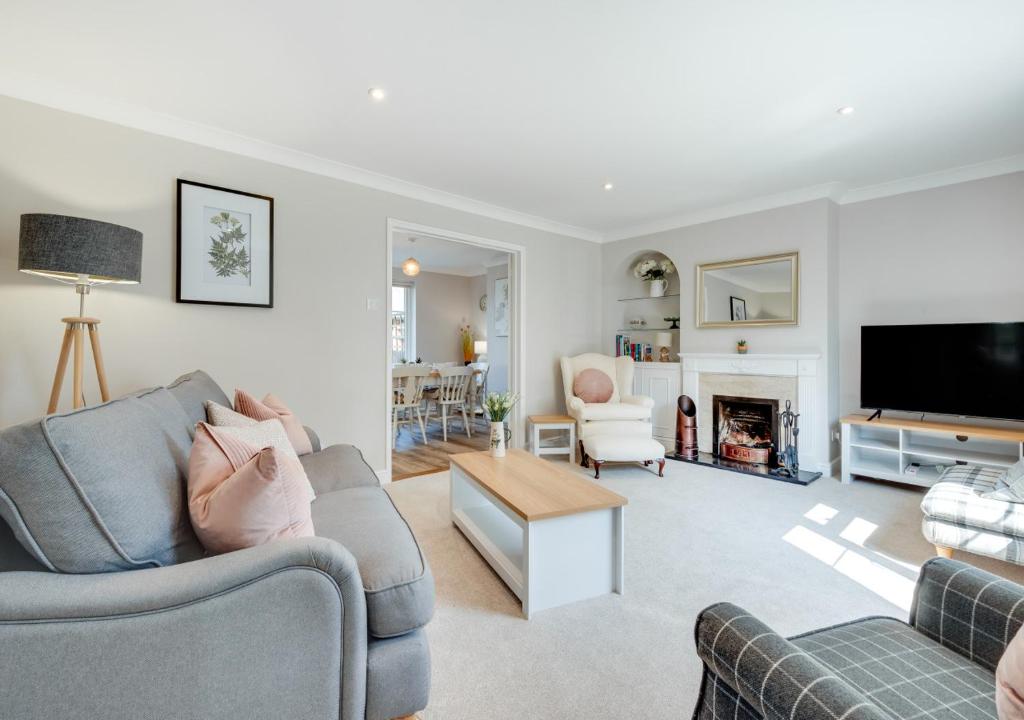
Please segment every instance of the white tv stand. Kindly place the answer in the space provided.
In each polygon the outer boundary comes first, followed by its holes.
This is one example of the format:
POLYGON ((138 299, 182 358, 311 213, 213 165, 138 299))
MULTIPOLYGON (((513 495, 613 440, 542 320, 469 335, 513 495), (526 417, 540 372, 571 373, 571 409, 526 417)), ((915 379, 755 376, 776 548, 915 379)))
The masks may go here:
POLYGON ((992 467, 1007 467, 1024 458, 1024 429, 1012 429, 940 422, 898 419, 883 417, 869 421, 864 415, 852 415, 842 418, 842 482, 849 483, 855 475, 928 487, 935 483, 943 469, 935 467, 963 463, 992 467), (906 474, 906 467, 915 462, 921 465, 916 474, 906 474))

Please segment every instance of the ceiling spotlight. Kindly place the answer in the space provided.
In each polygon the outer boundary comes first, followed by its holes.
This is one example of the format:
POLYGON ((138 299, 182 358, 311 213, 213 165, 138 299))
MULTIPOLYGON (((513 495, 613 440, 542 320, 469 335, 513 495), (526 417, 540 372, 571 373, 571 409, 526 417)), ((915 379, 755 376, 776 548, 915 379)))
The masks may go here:
POLYGON ((377 87, 373 87, 368 90, 368 94, 373 101, 378 102, 382 101, 386 98, 386 93, 384 89, 377 87))
POLYGON ((611 191, 614 187, 613 183, 609 182, 605 182, 603 185, 603 189, 606 191, 611 191))
POLYGON ((853 114, 855 110, 853 106, 840 106, 836 112, 841 115, 845 116, 853 114))

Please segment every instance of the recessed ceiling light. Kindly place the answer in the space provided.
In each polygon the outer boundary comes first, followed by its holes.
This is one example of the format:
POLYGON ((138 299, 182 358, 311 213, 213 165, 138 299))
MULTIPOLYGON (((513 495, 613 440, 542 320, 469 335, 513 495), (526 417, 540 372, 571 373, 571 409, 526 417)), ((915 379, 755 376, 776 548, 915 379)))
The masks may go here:
POLYGON ((373 87, 368 90, 368 93, 371 99, 377 102, 384 100, 386 96, 386 93, 384 89, 377 87, 373 87))
POLYGON ((842 106, 837 109, 837 113, 844 116, 849 115, 854 113, 855 109, 851 106, 842 106))
POLYGON ((611 191, 614 187, 613 183, 609 182, 605 182, 603 185, 603 189, 606 191, 611 191))

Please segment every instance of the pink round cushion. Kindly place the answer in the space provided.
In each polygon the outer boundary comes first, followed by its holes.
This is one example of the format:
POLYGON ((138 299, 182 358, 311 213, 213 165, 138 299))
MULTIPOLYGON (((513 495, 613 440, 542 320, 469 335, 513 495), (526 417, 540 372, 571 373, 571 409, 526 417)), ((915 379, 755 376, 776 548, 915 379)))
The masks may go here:
POLYGON ((573 393, 586 403, 605 403, 611 398, 614 390, 612 379, 606 373, 594 368, 589 368, 578 373, 574 379, 573 388, 573 393))

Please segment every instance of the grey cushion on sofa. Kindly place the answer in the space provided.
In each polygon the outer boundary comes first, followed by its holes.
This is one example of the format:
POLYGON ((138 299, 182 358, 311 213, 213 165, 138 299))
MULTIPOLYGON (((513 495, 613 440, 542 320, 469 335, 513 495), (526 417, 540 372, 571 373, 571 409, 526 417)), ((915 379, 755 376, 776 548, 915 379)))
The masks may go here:
POLYGON ((44 566, 64 573, 89 573, 168 565, 202 556, 202 549, 191 528, 186 506, 184 476, 190 451, 189 418, 168 390, 161 388, 13 427, 0 433, 0 511, 24 547, 44 566))
POLYGON ((375 473, 365 461, 359 449, 351 445, 338 444, 329 446, 321 451, 301 456, 300 461, 317 495, 321 495, 337 490, 361 486, 372 486, 379 487, 379 482, 375 473))
POLYGON ((223 391, 211 377, 201 370, 196 370, 180 377, 167 386, 167 390, 171 393, 181 406, 189 419, 190 434, 196 424, 207 420, 205 406, 205 401, 211 401, 227 407, 233 406, 223 391))
POLYGON ((345 546, 356 559, 366 595, 368 629, 371 635, 382 639, 403 634, 424 626, 432 618, 434 603, 434 582, 428 566, 412 532, 383 488, 366 486, 334 491, 317 497, 312 506, 312 515, 317 536, 333 539, 345 546))

